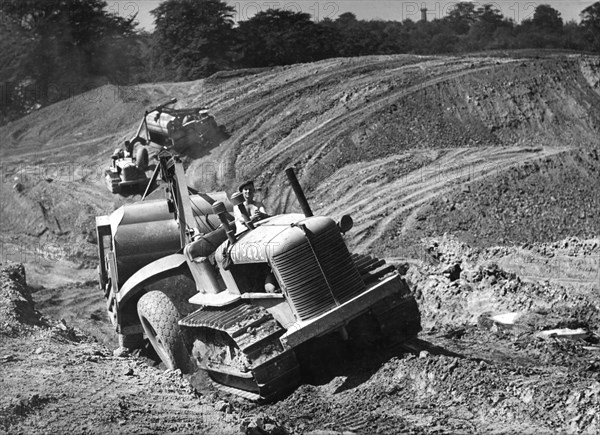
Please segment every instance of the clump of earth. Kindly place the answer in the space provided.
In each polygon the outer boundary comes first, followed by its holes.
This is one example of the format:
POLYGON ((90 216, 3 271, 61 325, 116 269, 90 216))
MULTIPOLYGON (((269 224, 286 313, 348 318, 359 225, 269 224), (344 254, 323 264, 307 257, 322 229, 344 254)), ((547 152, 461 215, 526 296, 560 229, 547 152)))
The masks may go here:
POLYGON ((130 433, 171 430, 210 433, 293 434, 312 433, 534 433, 544 432, 595 433, 599 430, 600 385, 599 288, 589 269, 600 253, 600 239, 568 239, 561 242, 520 247, 472 248, 450 236, 422 240, 422 258, 410 264, 397 263, 421 306, 424 330, 416 340, 390 347, 372 347, 361 350, 339 344, 305 371, 303 385, 277 403, 260 405, 217 391, 209 384, 201 391, 194 391, 180 373, 169 371, 148 357, 115 351, 116 341, 110 341, 110 332, 95 334, 87 320, 49 319, 36 310, 34 301, 39 299, 41 311, 62 315, 43 291, 27 287, 21 265, 4 266, 0 274, 3 338, 0 350, 5 394, 0 405, 4 431, 38 433, 46 431, 74 430, 78 432, 103 433, 107 430, 130 433), (571 274, 581 281, 531 278, 526 272, 537 273, 536 267, 558 267, 567 263, 571 274), (583 330, 583 336, 569 337, 542 334, 550 330, 583 330))

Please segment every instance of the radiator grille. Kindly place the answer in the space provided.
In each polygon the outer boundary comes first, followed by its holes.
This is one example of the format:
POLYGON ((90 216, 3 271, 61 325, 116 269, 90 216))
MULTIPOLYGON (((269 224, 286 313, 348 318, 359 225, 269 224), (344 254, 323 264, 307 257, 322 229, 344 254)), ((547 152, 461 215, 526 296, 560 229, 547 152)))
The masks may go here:
POLYGON ((365 287, 336 225, 330 225, 318 234, 309 235, 303 243, 290 250, 273 257, 273 262, 279 273, 293 305, 301 320, 308 320, 336 307, 362 292, 365 287))

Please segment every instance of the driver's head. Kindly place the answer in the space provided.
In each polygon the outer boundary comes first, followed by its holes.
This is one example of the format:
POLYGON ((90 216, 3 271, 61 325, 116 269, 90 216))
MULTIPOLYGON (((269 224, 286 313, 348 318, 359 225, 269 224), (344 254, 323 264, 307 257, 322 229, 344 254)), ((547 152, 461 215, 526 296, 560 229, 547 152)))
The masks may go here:
POLYGON ((255 189, 254 182, 251 180, 249 180, 240 185, 238 190, 243 194, 245 202, 246 201, 252 201, 254 197, 255 189))

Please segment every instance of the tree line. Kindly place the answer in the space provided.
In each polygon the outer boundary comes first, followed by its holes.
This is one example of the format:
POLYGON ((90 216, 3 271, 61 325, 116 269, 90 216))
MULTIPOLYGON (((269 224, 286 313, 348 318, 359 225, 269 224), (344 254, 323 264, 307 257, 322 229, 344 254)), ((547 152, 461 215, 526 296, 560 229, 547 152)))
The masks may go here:
POLYGON ((0 4, 0 48, 5 57, 0 69, 0 123, 4 123, 43 106, 106 83, 129 85, 143 82, 193 80, 224 70, 273 66, 316 61, 328 58, 401 53, 428 54, 457 53, 489 50, 535 48, 600 52, 600 1, 582 9, 580 22, 564 22, 559 11, 548 5, 538 5, 531 18, 516 23, 490 4, 478 6, 471 2, 457 2, 445 17, 432 20, 411 21, 359 20, 353 13, 343 13, 333 20, 327 18, 315 23, 307 13, 276 9, 263 10, 245 21, 234 22, 234 8, 221 0, 164 0, 153 12, 155 27, 151 33, 137 29, 136 16, 124 18, 108 10, 105 0, 3 0, 0 4))

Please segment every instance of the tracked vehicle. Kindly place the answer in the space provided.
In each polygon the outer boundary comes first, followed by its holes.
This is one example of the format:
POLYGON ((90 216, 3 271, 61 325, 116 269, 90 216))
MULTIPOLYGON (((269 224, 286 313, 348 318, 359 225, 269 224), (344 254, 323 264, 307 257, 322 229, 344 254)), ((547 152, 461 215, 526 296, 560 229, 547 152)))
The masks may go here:
POLYGON ((252 399, 271 399, 298 385, 300 378, 299 352, 305 352, 312 341, 328 334, 338 334, 346 340, 366 333, 374 339, 404 340, 414 337, 420 329, 420 315, 416 302, 407 285, 393 267, 378 259, 349 253, 342 234, 351 229, 351 220, 347 215, 337 222, 328 217, 314 216, 292 169, 286 171, 304 214, 284 214, 253 222, 247 214, 240 194, 234 194, 229 201, 224 192, 201 194, 188 190, 182 168, 176 157, 164 153, 159 156, 162 179, 168 183, 168 197, 124 206, 109 215, 97 218, 100 285, 107 299, 108 312, 118 332, 121 346, 133 348, 141 345, 142 334, 146 335, 167 367, 178 368, 187 373, 204 372, 223 390, 252 399), (244 222, 235 224, 231 215, 232 207, 238 207, 244 222))
POLYGON ((134 157, 131 151, 127 151, 116 149, 112 156, 112 165, 105 170, 105 182, 107 187, 111 193, 121 193, 126 190, 134 192, 141 189, 143 191, 149 180, 146 174, 148 167, 148 150, 144 147, 138 147, 134 157))

